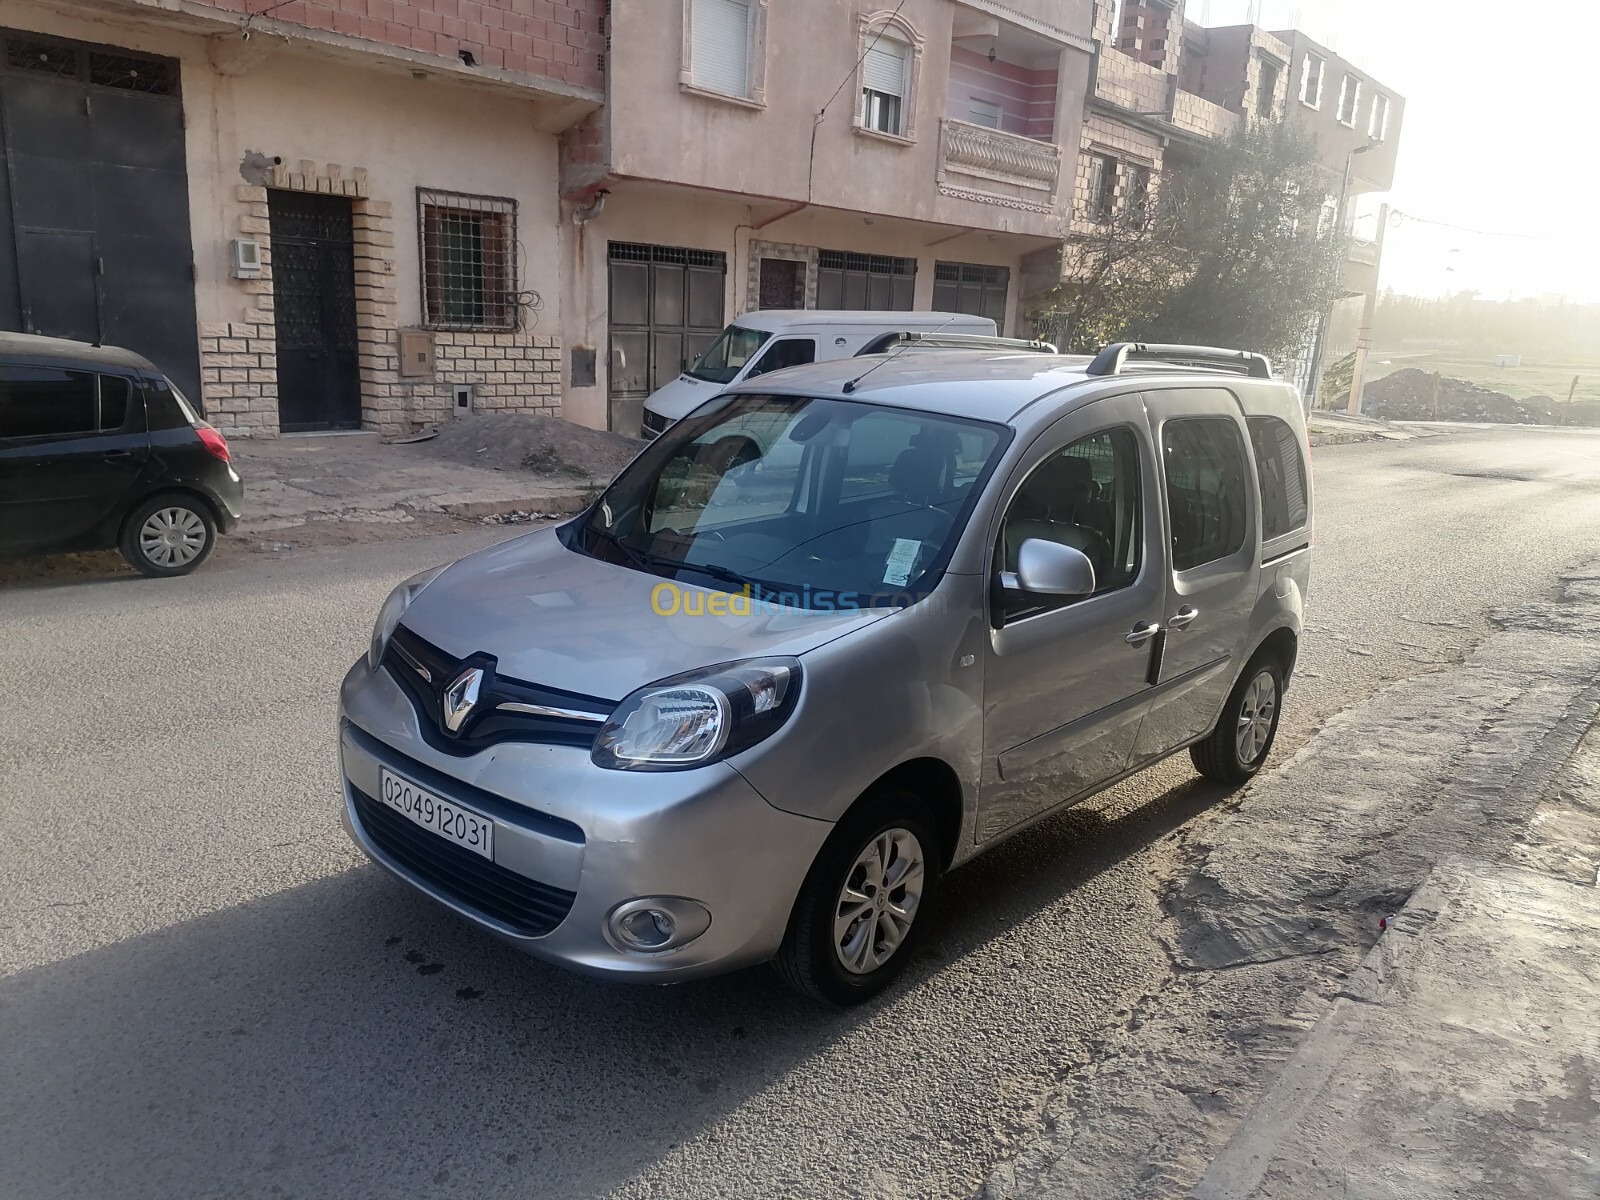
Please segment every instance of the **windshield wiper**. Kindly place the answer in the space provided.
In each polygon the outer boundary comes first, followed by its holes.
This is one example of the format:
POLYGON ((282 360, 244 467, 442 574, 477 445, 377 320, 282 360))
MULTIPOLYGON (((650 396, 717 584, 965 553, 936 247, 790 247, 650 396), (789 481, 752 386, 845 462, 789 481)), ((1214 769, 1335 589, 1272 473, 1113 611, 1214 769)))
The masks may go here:
POLYGON ((702 563, 669 558, 644 551, 625 543, 617 534, 592 527, 589 531, 614 546, 635 565, 643 568, 660 567, 676 570, 692 570, 708 575, 720 581, 740 587, 749 586, 776 593, 776 586, 766 581, 754 579, 732 568, 715 563, 702 563))

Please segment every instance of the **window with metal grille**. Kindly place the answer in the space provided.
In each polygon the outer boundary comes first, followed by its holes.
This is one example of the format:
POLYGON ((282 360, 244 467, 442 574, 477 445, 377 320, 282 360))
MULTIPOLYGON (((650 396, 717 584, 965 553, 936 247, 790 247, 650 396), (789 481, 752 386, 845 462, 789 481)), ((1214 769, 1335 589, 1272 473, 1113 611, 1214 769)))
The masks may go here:
POLYGON ((916 267, 916 259, 910 258, 828 250, 819 250, 817 308, 835 310, 910 311, 913 307, 916 267))
POLYGON ((608 247, 609 260, 664 263, 721 270, 725 269, 726 259, 724 252, 700 250, 690 248, 619 242, 609 242, 608 247))
POLYGON ((13 70, 37 72, 50 75, 73 76, 78 75, 78 57, 75 49, 54 43, 13 38, 7 40, 5 60, 7 66, 13 70))
POLYGON ((516 201, 508 199, 418 189, 419 228, 425 324, 431 328, 510 330, 518 325, 518 300, 516 270, 516 201))
POLYGON ((164 96, 174 95, 177 90, 177 66, 169 61, 91 51, 88 57, 90 82, 98 85, 133 91, 145 94, 164 96))

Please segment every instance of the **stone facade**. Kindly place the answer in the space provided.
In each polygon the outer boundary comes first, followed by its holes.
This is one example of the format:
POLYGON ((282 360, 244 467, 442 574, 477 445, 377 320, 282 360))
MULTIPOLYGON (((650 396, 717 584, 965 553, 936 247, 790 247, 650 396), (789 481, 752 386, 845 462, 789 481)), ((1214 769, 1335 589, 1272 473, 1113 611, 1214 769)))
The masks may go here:
POLYGON ((428 380, 402 380, 393 389, 399 403, 386 410, 380 428, 398 423, 403 428, 420 428, 450 420, 455 411, 454 390, 459 384, 472 387, 472 412, 522 411, 561 416, 561 354, 559 337, 520 330, 512 332, 474 332, 440 331, 433 333, 435 360, 434 376, 428 380))

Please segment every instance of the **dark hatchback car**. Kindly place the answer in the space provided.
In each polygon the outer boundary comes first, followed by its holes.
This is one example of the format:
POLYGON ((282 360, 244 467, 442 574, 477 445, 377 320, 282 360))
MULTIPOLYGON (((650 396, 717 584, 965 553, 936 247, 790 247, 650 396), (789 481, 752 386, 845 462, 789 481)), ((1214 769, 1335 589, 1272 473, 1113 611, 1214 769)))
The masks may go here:
POLYGON ((244 489, 222 434, 205 422, 178 389, 149 361, 124 349, 24 334, 0 333, 0 555, 9 556, 118 548, 135 569, 152 576, 180 575, 195 569, 211 554, 218 533, 231 530, 239 519, 244 489))

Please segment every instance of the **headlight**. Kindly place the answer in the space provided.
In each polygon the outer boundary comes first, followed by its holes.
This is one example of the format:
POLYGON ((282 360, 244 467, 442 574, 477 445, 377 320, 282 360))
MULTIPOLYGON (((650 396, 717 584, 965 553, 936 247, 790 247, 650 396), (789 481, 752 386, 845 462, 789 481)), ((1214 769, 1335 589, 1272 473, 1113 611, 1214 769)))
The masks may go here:
POLYGON ((450 563, 420 573, 405 580, 392 591, 381 607, 374 626, 369 647, 368 657, 369 667, 375 671, 379 668, 390 637, 405 611, 426 586, 439 576, 450 563))
POLYGON ((596 765, 610 769, 655 771, 689 769, 735 754, 770 736, 788 719, 798 700, 801 681, 801 664, 793 658, 767 658, 717 665, 664 679, 638 690, 622 701, 598 734, 591 757, 596 765))

